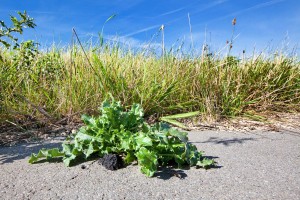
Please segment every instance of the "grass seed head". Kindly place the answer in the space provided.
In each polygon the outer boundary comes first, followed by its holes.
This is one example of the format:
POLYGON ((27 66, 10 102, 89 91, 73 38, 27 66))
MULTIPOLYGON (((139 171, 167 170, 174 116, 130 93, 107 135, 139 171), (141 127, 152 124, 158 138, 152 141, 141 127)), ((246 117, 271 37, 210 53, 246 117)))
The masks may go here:
POLYGON ((232 25, 235 26, 236 24, 236 19, 235 17, 232 21, 232 25))

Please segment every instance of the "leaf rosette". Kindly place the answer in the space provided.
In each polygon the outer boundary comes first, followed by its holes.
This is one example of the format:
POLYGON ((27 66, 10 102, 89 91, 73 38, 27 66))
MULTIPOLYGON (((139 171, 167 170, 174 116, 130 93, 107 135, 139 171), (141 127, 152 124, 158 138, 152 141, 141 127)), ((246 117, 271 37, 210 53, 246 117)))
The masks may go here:
POLYGON ((81 158, 86 159, 93 158, 93 156, 102 157, 108 154, 119 154, 127 165, 137 160, 142 173, 149 177, 153 177, 159 166, 163 166, 167 165, 171 162, 176 162, 179 168, 185 165, 202 167, 206 169, 214 165, 214 161, 206 158, 197 150, 196 146, 188 142, 187 132, 183 132, 171 127, 167 124, 163 123, 158 123, 151 126, 144 121, 142 107, 138 104, 132 105, 131 109, 127 111, 122 107, 120 102, 116 102, 113 98, 111 101, 104 101, 100 109, 101 115, 97 117, 83 115, 82 119, 86 126, 81 127, 77 133, 71 136, 64 141, 62 145, 62 150, 57 149, 42 149, 36 154, 32 154, 28 163, 34 163, 41 159, 52 159, 58 157, 62 157, 65 165, 68 166, 74 165, 81 158))

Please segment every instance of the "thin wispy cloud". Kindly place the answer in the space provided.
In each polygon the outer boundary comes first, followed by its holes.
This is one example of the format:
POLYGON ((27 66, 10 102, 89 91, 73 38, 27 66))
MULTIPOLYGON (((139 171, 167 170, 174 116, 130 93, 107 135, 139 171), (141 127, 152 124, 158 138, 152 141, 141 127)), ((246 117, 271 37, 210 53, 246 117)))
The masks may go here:
MULTIPOLYGON (((158 24, 156 25, 150 26, 127 34, 121 37, 128 37, 136 35, 150 30, 156 29, 158 30, 161 25, 162 24, 158 24)), ((217 6, 229 0, 218 0, 220 1, 216 1, 209 5, 201 8, 192 13, 193 14, 199 13, 199 12, 207 10, 217 6)), ((163 16, 168 15, 179 12, 194 4, 190 4, 184 7, 180 8, 164 13, 158 16, 163 16)), ((183 18, 185 18, 188 16, 184 15, 182 16, 177 18, 171 21, 166 22, 165 24, 169 25, 183 18)))
MULTIPOLYGON (((38 10, 40 11, 32 10, 26 10, 27 14, 31 15, 35 14, 40 15, 51 15, 68 16, 92 16, 96 14, 90 13, 82 13, 74 12, 56 11, 48 11, 38 10)), ((7 13, 13 15, 18 12, 23 12, 23 10, 5 9, 0 9, 0 12, 7 13)), ((97 16, 107 17, 106 16, 108 15, 103 15, 97 14, 97 16)))
POLYGON ((185 9, 187 7, 183 7, 181 8, 180 8, 170 11, 163 13, 157 16, 158 17, 160 17, 172 14, 179 12, 185 9))
MULTIPOLYGON (((38 11, 28 10, 25 12, 32 14, 32 13, 35 14, 56 14, 58 13, 46 11, 38 11)), ((20 10, 14 10, 4 9, 0 9, 0 12, 10 13, 10 14, 18 12, 20 10)))
POLYGON ((160 29, 158 28, 162 25, 153 25, 155 26, 151 26, 135 31, 130 33, 123 36, 121 37, 129 37, 140 33, 155 29, 160 29))
POLYGON ((40 14, 59 14, 56 12, 42 11, 36 11, 28 10, 27 13, 40 14))
MULTIPOLYGON (((156 29, 158 30, 161 25, 162 24, 156 24, 158 25, 151 26, 132 32, 120 37, 119 39, 120 39, 123 41, 131 37, 132 36, 145 32, 151 30, 156 29)), ((204 7, 202 7, 191 14, 195 14, 212 8, 224 3, 229 0, 218 0, 220 1, 216 1, 209 5, 204 7)), ((177 13, 184 10, 194 4, 189 4, 189 5, 164 13, 160 14, 159 17, 160 17, 177 13)), ((184 18, 188 17, 184 14, 184 15, 166 23, 166 24, 170 25, 170 24, 175 22, 183 18, 184 18)), ((138 46, 136 40, 129 39, 136 45, 134 46, 138 46)))
MULTIPOLYGON (((209 21, 206 21, 206 23, 210 23, 221 20, 226 19, 230 17, 235 17, 239 15, 243 14, 247 12, 259 9, 271 6, 275 4, 281 3, 287 0, 271 0, 273 1, 263 2, 265 3, 260 3, 250 7, 234 12, 224 16, 213 19, 209 21)), ((199 25, 198 23, 197 25, 199 25)))
POLYGON ((192 5, 194 6, 191 8, 193 10, 190 12, 188 12, 192 15, 208 10, 218 6, 228 1, 229 0, 220 0, 216 1, 210 2, 210 4, 207 4, 203 6, 201 4, 200 8, 196 9, 198 7, 196 6, 198 5, 194 4, 195 5, 191 4, 192 5))
MULTIPOLYGON (((190 15, 194 15, 201 12, 205 11, 209 9, 212 9, 214 7, 219 6, 219 5, 224 3, 228 1, 229 0, 218 0, 220 1, 216 1, 211 4, 208 5, 195 10, 196 11, 190 12, 190 15)), ((173 20, 167 22, 166 24, 170 25, 171 24, 180 20, 184 18, 187 18, 187 13, 185 13, 185 14, 173 20)))
POLYGON ((152 42, 151 43, 136 39, 136 38, 124 36, 121 37, 113 35, 107 35, 109 36, 105 36, 104 39, 109 41, 114 42, 120 43, 124 45, 128 46, 132 48, 149 48, 151 46, 153 48, 160 48, 162 43, 152 42))
POLYGON ((208 5, 196 10, 196 11, 190 13, 192 14, 196 14, 200 12, 203 12, 204 11, 220 5, 221 4, 222 4, 228 1, 229 0, 218 0, 220 1, 216 1, 209 5, 208 5))
POLYGON ((195 6, 200 2, 195 2, 197 3, 191 3, 176 9, 169 11, 168 11, 164 13, 160 14, 157 16, 155 17, 160 17, 169 15, 177 13, 187 9, 192 6, 194 7, 195 6))
POLYGON ((235 15, 242 14, 242 13, 250 11, 255 10, 266 7, 279 3, 286 1, 287 0, 274 0, 270 1, 258 4, 253 6, 239 11, 232 14, 230 15, 235 15))
MULTIPOLYGON (((254 41, 262 44, 271 39, 278 42, 282 38, 286 31, 288 31, 292 41, 300 44, 299 37, 299 14, 300 0, 260 0, 252 1, 228 0, 210 0, 168 1, 154 0, 150 1, 140 0, 130 0, 98 1, 88 0, 84 1, 58 0, 53 0, 47 3, 43 0, 29 1, 25 3, 21 0, 2 0, 0 10, 0 18, 10 24, 9 15, 18 16, 15 11, 19 11, 27 10, 28 15, 34 18, 37 26, 33 31, 26 30, 24 37, 29 38, 39 37, 40 43, 47 41, 60 41, 69 42, 72 35, 72 27, 76 27, 76 30, 83 42, 90 38, 97 39, 97 32, 99 32, 105 23, 104 36, 109 35, 118 35, 118 41, 129 43, 133 46, 142 46, 144 41, 148 45, 161 40, 159 29, 161 25, 165 26, 164 38, 166 47, 171 45, 177 40, 186 37, 188 41, 193 40, 195 44, 200 43, 206 37, 203 28, 208 27, 210 41, 223 45, 231 33, 228 29, 228 25, 233 18, 237 16, 238 22, 242 24, 237 31, 243 31, 238 40, 242 43, 244 49, 248 45, 252 45, 254 41), (118 17, 106 24, 105 20, 114 13, 118 13, 118 17), (261 35, 256 35, 258 31, 261 35), (192 32, 189 27, 193 28, 192 32)), ((157 46, 162 45, 157 42, 157 46)), ((112 37, 107 39, 115 39, 112 37)))

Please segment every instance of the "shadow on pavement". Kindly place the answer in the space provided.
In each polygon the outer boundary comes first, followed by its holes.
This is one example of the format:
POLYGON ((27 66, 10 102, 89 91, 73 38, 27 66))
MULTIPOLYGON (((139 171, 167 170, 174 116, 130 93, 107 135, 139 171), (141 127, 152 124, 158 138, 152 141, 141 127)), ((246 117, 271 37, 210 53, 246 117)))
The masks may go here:
POLYGON ((207 140, 202 142, 191 142, 194 143, 208 143, 219 144, 223 144, 225 146, 229 146, 233 144, 242 144, 248 141, 255 141, 258 139, 252 138, 237 138, 227 139, 223 139, 216 137, 211 137, 207 140))
MULTIPOLYGON (((182 169, 178 169, 174 164, 172 165, 166 166, 162 167, 164 166, 159 167, 157 172, 155 173, 154 177, 165 180, 168 180, 173 177, 181 179, 185 179, 187 176, 187 175, 184 170, 189 170, 191 167, 187 165, 186 167, 185 165, 182 169)), ((216 165, 210 168, 210 170, 215 169, 219 169, 223 167, 224 166, 218 165, 218 162, 216 162, 216 165)), ((211 159, 216 159, 220 157, 210 156, 204 156, 204 158, 211 159)), ((194 167, 199 168, 199 167, 194 166, 194 167)))
POLYGON ((0 164, 11 163, 17 160, 23 159, 29 156, 33 153, 38 153, 38 151, 42 148, 61 148, 62 141, 56 141, 58 142, 48 143, 25 143, 19 144, 15 146, 7 147, 0 147, 0 164))
MULTIPOLYGON (((157 172, 155 173, 154 177, 156 177, 160 179, 167 180, 168 180, 173 177, 181 179, 185 179, 187 176, 187 175, 184 171, 180 169, 176 169, 172 166, 166 166, 168 167, 163 167, 159 168, 157 172)), ((186 168, 184 169, 188 169, 190 168, 186 168)))

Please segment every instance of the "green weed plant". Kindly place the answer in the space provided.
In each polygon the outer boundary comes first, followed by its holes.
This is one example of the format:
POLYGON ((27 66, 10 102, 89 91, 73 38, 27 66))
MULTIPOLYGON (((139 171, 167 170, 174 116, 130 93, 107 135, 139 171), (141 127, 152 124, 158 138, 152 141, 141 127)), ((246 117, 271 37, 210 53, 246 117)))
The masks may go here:
POLYGON ((159 123, 151 126, 144 121, 143 116, 143 111, 139 104, 134 104, 129 111, 125 111, 119 102, 111 101, 104 101, 100 109, 102 114, 97 117, 92 117, 85 115, 81 116, 86 126, 81 127, 77 133, 69 138, 62 144, 63 148, 61 152, 58 148, 50 149, 41 149, 38 154, 32 154, 28 163, 34 163, 44 158, 51 159, 59 157, 63 157, 63 161, 67 167, 75 163, 78 158, 82 158, 87 159, 95 155, 102 157, 107 154, 117 154, 123 157, 126 164, 130 164, 134 161, 138 162, 142 173, 149 177, 153 177, 159 166, 164 166, 171 162, 176 162, 179 168, 185 165, 202 167, 206 169, 214 166, 215 162, 204 157, 202 152, 198 151, 195 145, 188 142, 187 132, 182 132, 163 123, 159 123))

